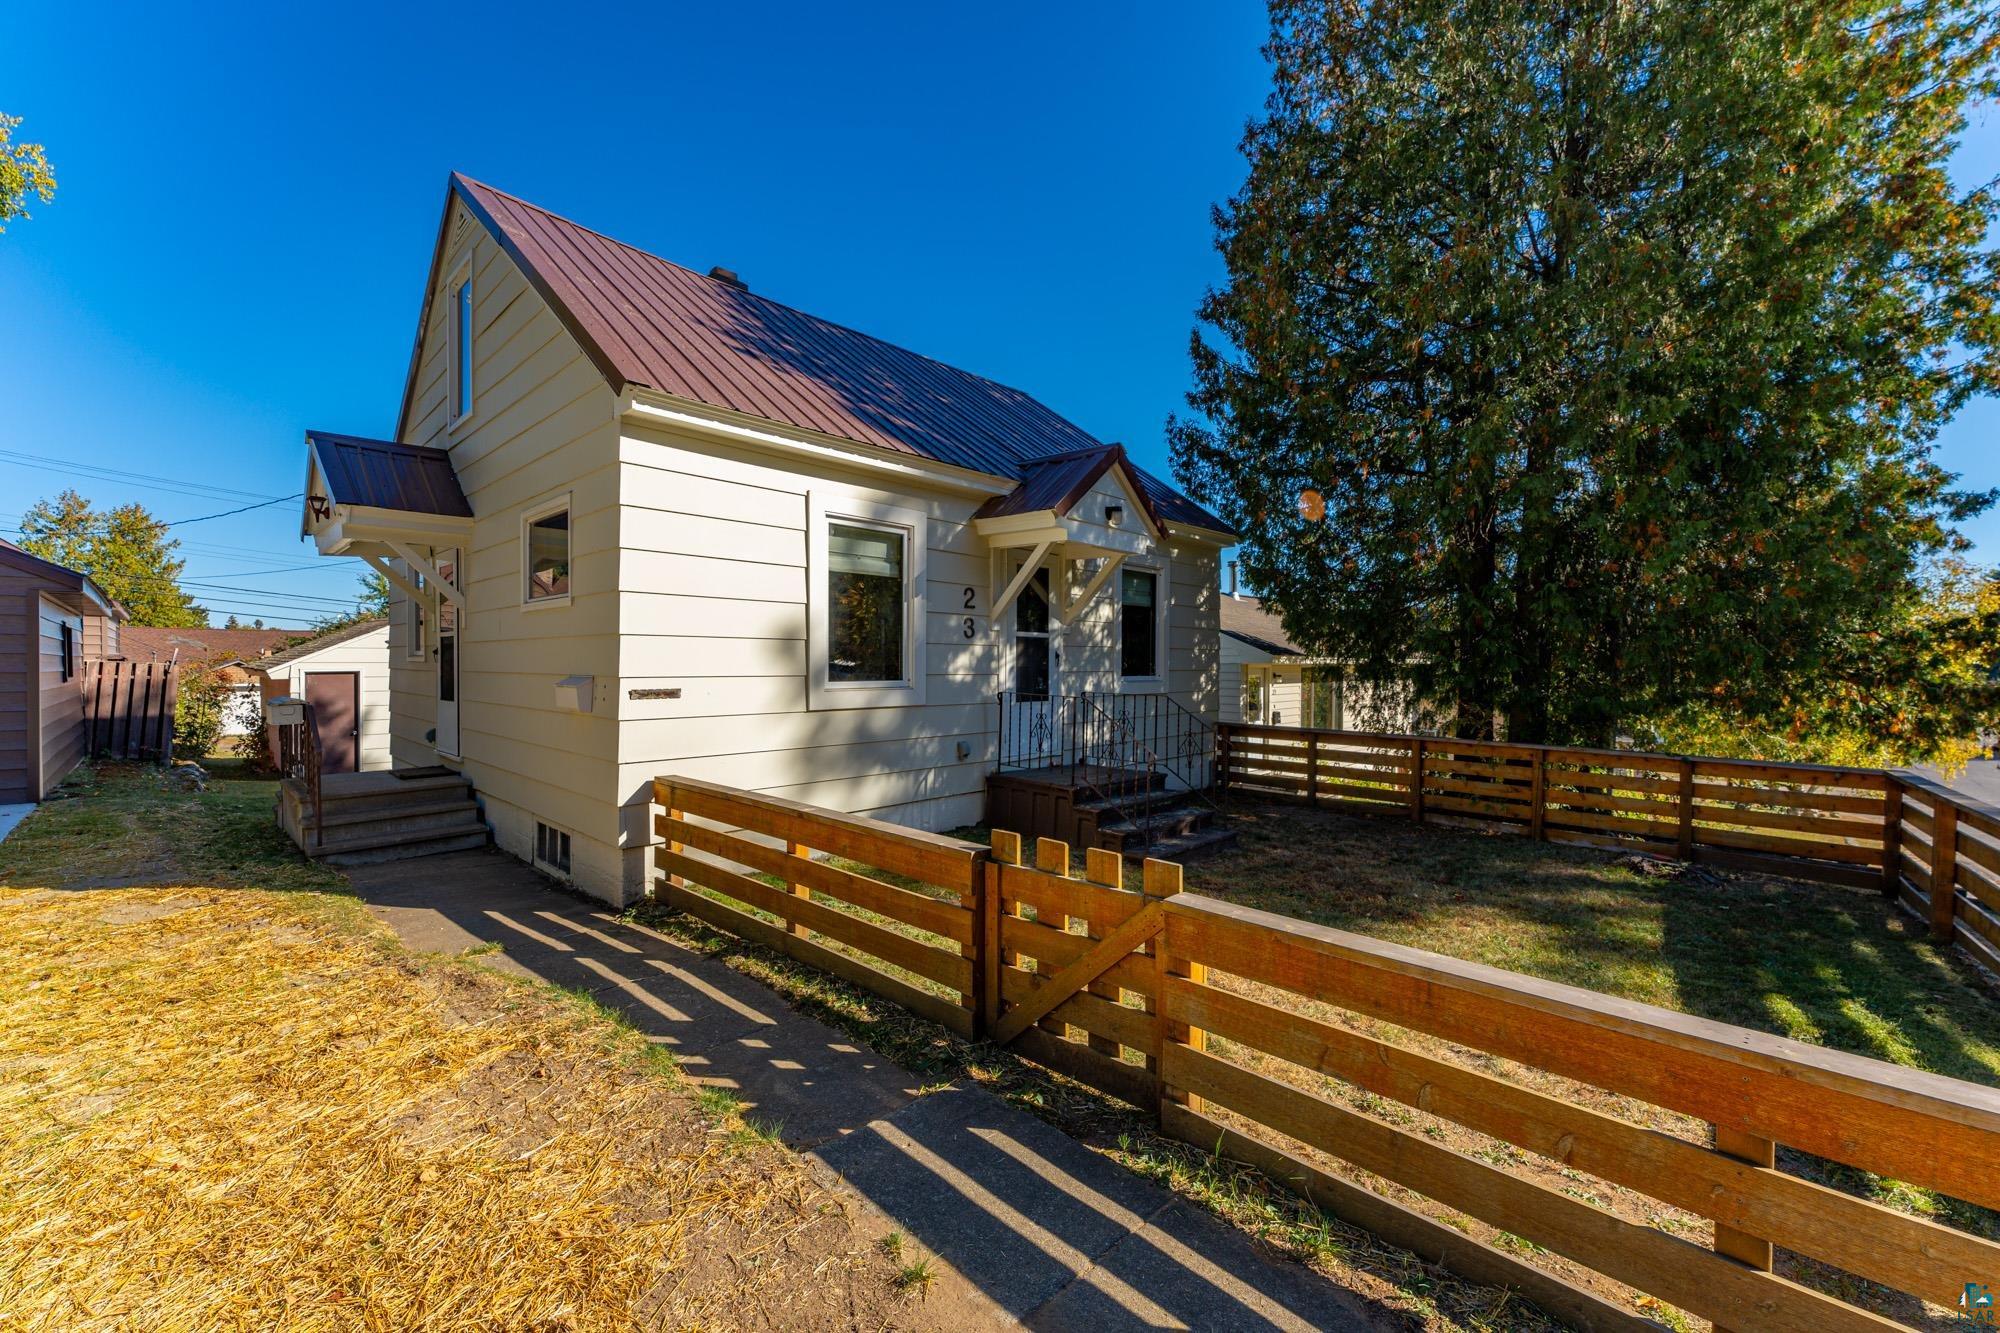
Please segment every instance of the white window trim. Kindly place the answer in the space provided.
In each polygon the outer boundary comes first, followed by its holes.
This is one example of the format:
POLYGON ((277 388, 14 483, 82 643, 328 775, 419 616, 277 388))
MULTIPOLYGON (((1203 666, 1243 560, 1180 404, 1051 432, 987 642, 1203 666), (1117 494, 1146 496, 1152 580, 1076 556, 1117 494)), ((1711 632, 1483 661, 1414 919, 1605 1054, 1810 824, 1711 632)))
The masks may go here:
POLYGON ((1114 650, 1120 691, 1135 693, 1160 693, 1167 691, 1171 669, 1168 628, 1171 599, 1170 561, 1128 558, 1113 579, 1115 632, 1114 650), (1149 676, 1127 676, 1123 674, 1124 621, 1123 576, 1128 572, 1149 573, 1155 577, 1155 659, 1159 672, 1149 676))
MULTIPOLYGON (((472 254, 468 252, 459 258, 450 270, 451 274, 444 287, 446 352, 446 428, 454 430, 475 417, 477 409, 476 385, 469 386, 464 412, 455 412, 460 371, 459 360, 461 339, 459 305, 457 294, 461 285, 473 281, 472 254)), ((479 288, 474 284, 472 292, 475 316, 479 288)), ((476 328, 473 332, 475 341, 474 350, 476 363, 476 328)))
POLYGON ((523 510, 519 532, 521 608, 525 610, 543 610, 570 606, 574 600, 576 539, 571 492, 566 492, 523 510), (531 551, 529 530, 533 523, 558 512, 568 511, 570 522, 567 529, 571 570, 571 592, 547 597, 533 598, 529 595, 531 574, 530 559, 531 551))
POLYGON ((433 595, 427 580, 406 562, 398 561, 408 578, 426 594, 422 601, 402 594, 402 603, 407 609, 403 617, 405 638, 403 660, 409 663, 421 663, 428 660, 428 631, 432 619, 428 605, 433 595))
POLYGON ((921 511, 873 502, 842 493, 815 490, 808 495, 808 707, 813 710, 920 706, 925 703, 928 670, 927 643, 928 516, 921 511), (904 679, 899 682, 832 682, 829 665, 828 530, 832 521, 900 533, 905 537, 904 679))

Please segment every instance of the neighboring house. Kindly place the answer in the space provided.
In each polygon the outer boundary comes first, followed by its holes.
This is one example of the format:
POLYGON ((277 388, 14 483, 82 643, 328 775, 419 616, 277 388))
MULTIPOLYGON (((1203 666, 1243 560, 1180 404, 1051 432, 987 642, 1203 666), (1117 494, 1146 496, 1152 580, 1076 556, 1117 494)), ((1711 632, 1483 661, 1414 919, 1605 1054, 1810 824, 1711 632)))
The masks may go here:
MULTIPOLYGON (((333 773, 390 769, 390 636, 388 619, 372 619, 308 639, 243 665, 254 678, 262 704, 286 695, 312 703, 319 723, 323 771, 333 773)), ((271 727, 266 738, 274 764, 278 759, 276 729, 271 727)))
POLYGON ((450 180, 393 442, 310 431, 303 530, 324 554, 360 555, 392 579, 392 757, 398 768, 447 765, 471 780, 499 846, 615 903, 641 894, 651 856, 651 779, 676 772, 938 830, 978 821, 995 758, 1001 691, 1023 689, 1027 714, 1083 692, 1158 695, 1212 725, 1217 713, 1217 554, 1233 538, 1222 522, 1028 395, 753 294, 730 271, 691 272, 456 174, 450 180))
POLYGON ((1405 689, 1350 680, 1332 658, 1311 655, 1291 641, 1278 615, 1254 597, 1227 593, 1220 600, 1221 719, 1226 722, 1329 729, 1407 732, 1428 729, 1405 689))
POLYGON ((310 635, 312 631, 292 629, 226 629, 125 626, 122 653, 128 660, 170 662, 180 667, 196 663, 217 665, 220 679, 230 693, 223 707, 223 737, 245 737, 257 726, 259 687, 248 666, 310 635))
POLYGON ((83 574, 32 555, 0 539, 0 803, 37 802, 83 759, 87 750, 82 682, 83 662, 117 653, 126 612, 83 574))

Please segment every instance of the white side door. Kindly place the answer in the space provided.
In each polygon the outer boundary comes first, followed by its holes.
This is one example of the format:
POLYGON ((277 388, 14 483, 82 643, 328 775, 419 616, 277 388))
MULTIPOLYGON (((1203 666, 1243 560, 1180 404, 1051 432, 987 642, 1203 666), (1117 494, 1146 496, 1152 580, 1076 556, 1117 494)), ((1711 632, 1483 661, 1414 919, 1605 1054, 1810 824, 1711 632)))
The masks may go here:
MULTIPOLYGON (((458 631, 459 607, 440 592, 437 605, 438 627, 438 699, 436 713, 436 749, 440 754, 455 758, 460 756, 460 719, 459 715, 460 673, 458 631)), ((459 572, 459 551, 454 547, 435 553, 434 563, 443 580, 455 589, 463 587, 459 572)))

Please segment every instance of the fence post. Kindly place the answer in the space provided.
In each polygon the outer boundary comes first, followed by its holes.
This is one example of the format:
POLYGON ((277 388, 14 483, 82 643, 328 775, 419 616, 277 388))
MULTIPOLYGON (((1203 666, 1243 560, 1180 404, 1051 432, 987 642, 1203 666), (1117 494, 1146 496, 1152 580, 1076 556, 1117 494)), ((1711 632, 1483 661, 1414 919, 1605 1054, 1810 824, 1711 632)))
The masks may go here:
POLYGON ((1883 858, 1881 891, 1885 897, 1895 898, 1900 887, 1902 830, 1904 787, 1899 779, 1891 775, 1885 792, 1883 834, 1883 858))
POLYGON ((1545 819, 1547 801, 1546 794, 1547 746, 1536 746, 1534 752, 1531 787, 1530 835, 1535 840, 1546 839, 1545 819))
POLYGON ((968 991, 961 1001, 969 1009, 974 1040, 983 1038, 989 1030, 992 988, 997 986, 997 970, 989 977, 989 962, 997 946, 987 927, 990 906, 998 897, 997 870, 990 852, 980 851, 973 856, 969 869, 969 886, 961 901, 969 910, 970 936, 961 953, 968 961, 970 976, 968 991))
POLYGON ((1318 781, 1319 743, 1320 732, 1314 730, 1307 733, 1307 759, 1308 763, 1307 792, 1309 806, 1316 807, 1318 802, 1317 791, 1318 781))
MULTIPOLYGON (((1158 1074, 1162 1119, 1166 1104, 1177 1104, 1199 1113, 1203 1100, 1167 1083, 1165 1055, 1170 1044, 1181 1043, 1200 1050, 1206 1047, 1205 1032, 1169 1020, 1166 1015, 1167 978, 1176 976, 1200 985, 1207 979, 1204 965, 1173 958, 1165 928, 1148 944, 1154 956, 1155 1069, 1158 1074)), ((1169 900, 1183 890, 1183 870, 1180 864, 1147 858, 1143 865, 1142 889, 1147 898, 1169 900)))
POLYGON ((1413 820, 1420 823, 1424 820, 1424 793, 1425 777, 1424 773, 1425 741, 1423 737, 1413 737, 1411 743, 1412 766, 1411 785, 1411 810, 1413 820))
POLYGON ((1948 944, 1953 937, 1955 905, 1958 808, 1948 798, 1940 796, 1933 801, 1933 850, 1931 870, 1930 913, 1931 936, 1934 941, 1948 944))
POLYGON ((1229 784, 1229 773, 1230 769, 1228 747, 1230 732, 1228 725, 1218 723, 1215 734, 1216 740, 1215 761, 1216 765, 1215 784, 1219 790, 1226 791, 1229 784))
POLYGON ((1694 852, 1694 765, 1692 759, 1682 758, 1678 761, 1679 772, 1677 850, 1678 859, 1691 862, 1694 852))
MULTIPOLYGON (((1717 1221, 1713 1225, 1713 1250, 1760 1272, 1771 1272, 1773 1264, 1773 1247, 1771 1242, 1717 1221)), ((1773 1168, 1775 1161, 1775 1145, 1774 1141, 1716 1124, 1713 1128, 1715 1148, 1718 1152, 1762 1168, 1773 1168)), ((1715 1333, 1739 1333, 1718 1324, 1715 1333)))
MULTIPOLYGON (((810 860, 812 856, 811 848, 799 842, 789 841, 786 843, 788 854, 796 858, 810 860)), ((786 922, 789 933, 798 938, 806 938, 810 932, 806 926, 788 916, 786 922)), ((808 885, 794 882, 789 886, 792 897, 810 900, 812 891, 808 885)))
MULTIPOLYGON (((1002 885, 1005 867, 1021 865, 1022 843, 1019 833, 995 828, 990 835, 992 859, 989 865, 989 886, 986 901, 975 929, 983 936, 985 987, 983 999, 987 1007, 984 1022, 988 1031, 997 1023, 1004 1009, 1001 967, 1019 965, 1019 952, 1004 947, 1003 916, 1008 911, 1003 904, 1002 885)), ((1019 916, 1018 905, 1010 914, 1019 916)))

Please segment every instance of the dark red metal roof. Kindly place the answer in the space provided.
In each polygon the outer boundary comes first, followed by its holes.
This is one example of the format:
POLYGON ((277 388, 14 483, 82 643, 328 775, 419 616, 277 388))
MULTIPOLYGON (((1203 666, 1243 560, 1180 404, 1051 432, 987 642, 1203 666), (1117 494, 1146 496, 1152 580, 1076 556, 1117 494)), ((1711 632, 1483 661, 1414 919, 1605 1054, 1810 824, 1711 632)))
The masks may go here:
MULTIPOLYGON (((1071 510, 1114 465, 1123 470, 1140 506, 1147 512, 1155 528, 1164 531, 1164 516, 1140 473, 1130 462, 1122 446, 1113 444, 1040 459, 1030 459, 1019 465, 1022 482, 1015 490, 986 501, 973 517, 987 518, 1049 510, 1061 515, 1071 510)), ((1171 499, 1201 515, 1201 519, 1181 518, 1205 527, 1219 527, 1219 522, 1169 490, 1171 499)))
MULTIPOLYGON (((811 315, 627 245, 454 172, 449 188, 489 228, 615 388, 643 386, 703 404, 992 475, 1022 477, 1029 461, 1107 446, 1025 393, 811 315)), ((1161 481, 1134 469, 1160 514, 1179 522, 1227 532, 1223 523, 1161 481)))
POLYGON ((353 505, 469 518, 473 515, 445 450, 319 431, 307 431, 306 439, 317 460, 332 504, 353 505))

